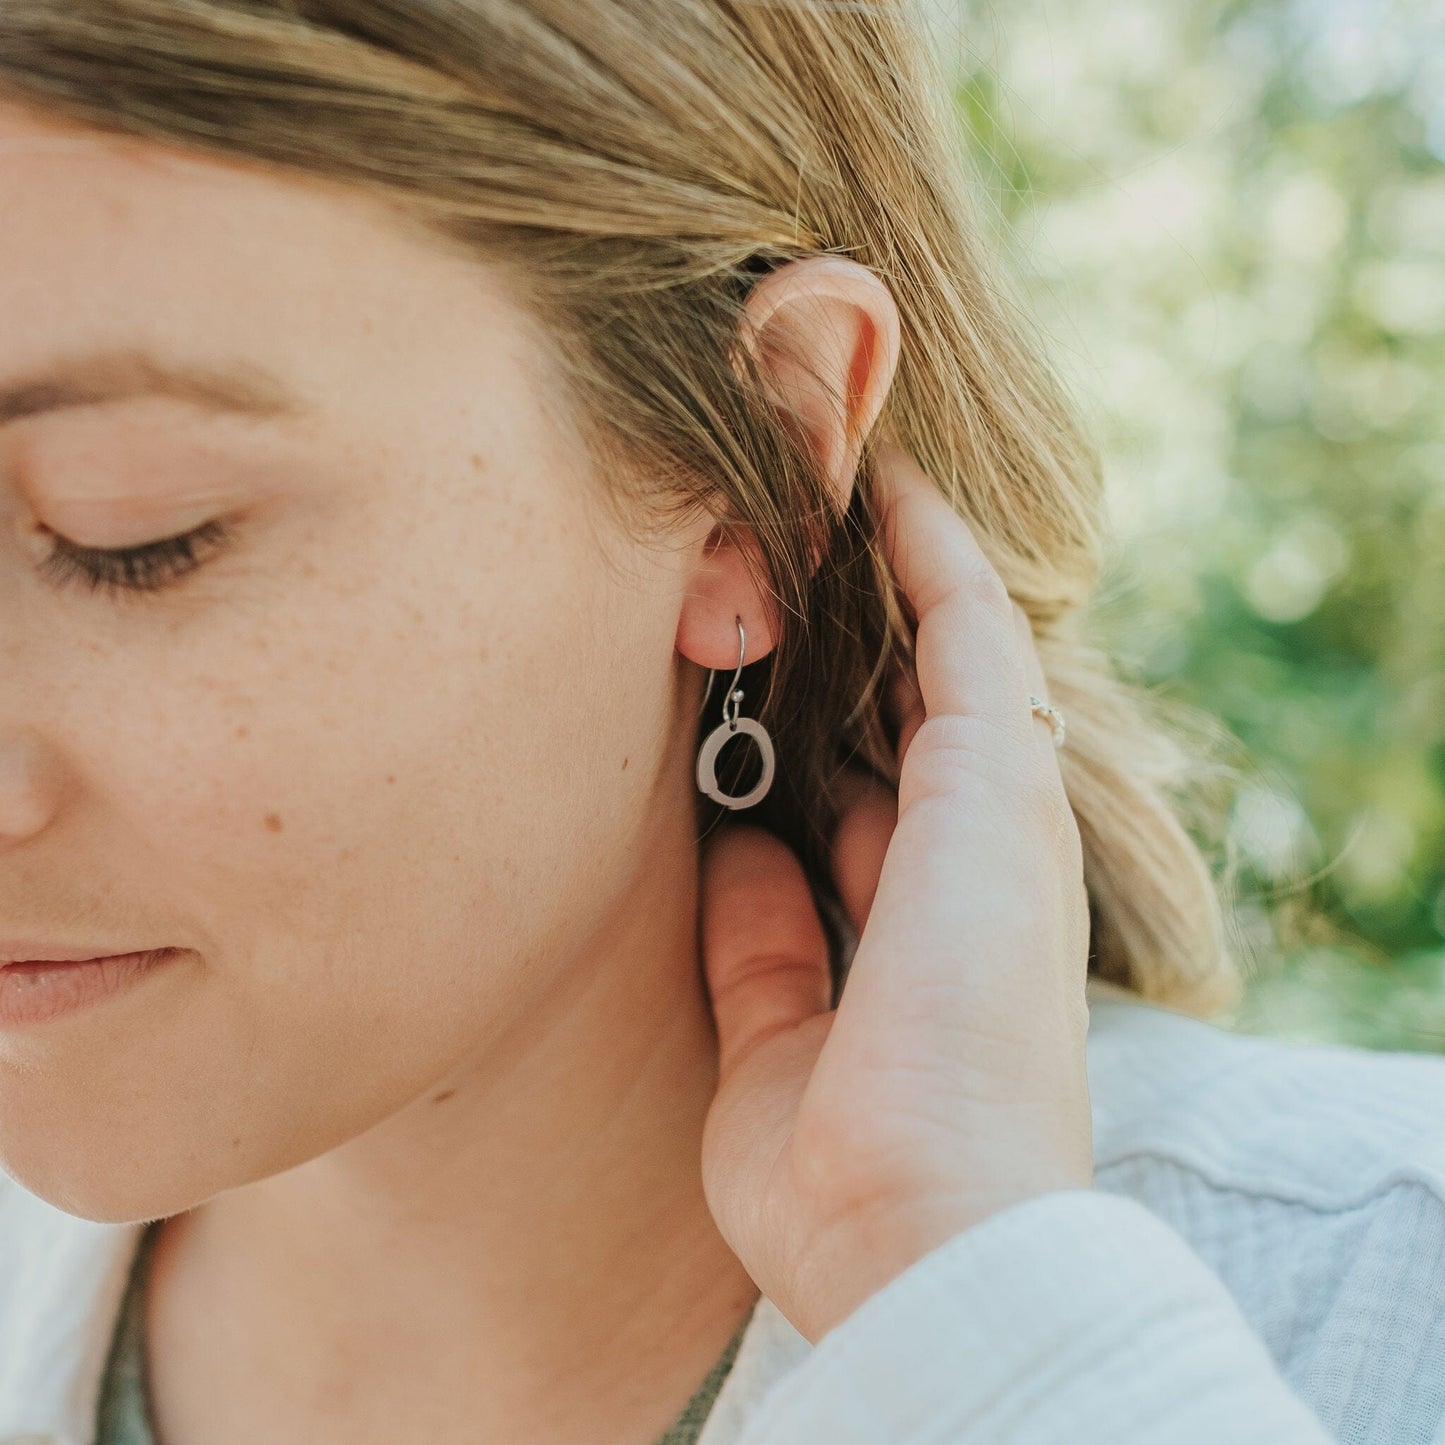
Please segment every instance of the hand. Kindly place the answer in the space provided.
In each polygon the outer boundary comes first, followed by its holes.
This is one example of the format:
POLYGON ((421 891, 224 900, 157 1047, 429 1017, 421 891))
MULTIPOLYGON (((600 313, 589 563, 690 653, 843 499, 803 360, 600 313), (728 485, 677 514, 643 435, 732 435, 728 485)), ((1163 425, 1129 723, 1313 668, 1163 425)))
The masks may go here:
POLYGON ((917 621, 915 675, 895 677, 889 694, 901 725, 899 795, 872 782, 861 788, 840 822, 833 855, 834 878, 860 938, 838 1008, 832 1010, 825 937, 800 865, 787 846, 759 827, 731 824, 707 846, 702 865, 702 935, 705 971, 720 1039, 719 1085, 702 1137, 703 1189, 720 1231, 759 1287, 803 1335, 814 1342, 914 1261, 999 1210, 1039 1194, 1093 1184, 1091 1119, 1085 1064, 1088 921, 1079 835, 1064 792, 1050 729, 1031 713, 1028 695, 1047 696, 1028 624, 961 519, 907 453, 892 445, 880 450, 879 477, 889 560, 917 621))

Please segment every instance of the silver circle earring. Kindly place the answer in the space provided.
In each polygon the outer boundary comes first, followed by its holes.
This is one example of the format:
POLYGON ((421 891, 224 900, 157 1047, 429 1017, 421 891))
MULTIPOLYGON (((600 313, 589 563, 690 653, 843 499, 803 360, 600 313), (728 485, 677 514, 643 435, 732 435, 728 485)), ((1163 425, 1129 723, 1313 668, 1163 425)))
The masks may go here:
MULTIPOLYGON (((740 645, 738 665, 723 705, 723 722, 710 732, 700 747, 696 764, 696 780, 698 789, 714 801, 732 809, 748 808, 759 802, 769 791, 775 771, 775 757, 771 737, 764 725, 756 719, 739 717, 744 691, 736 686, 741 673, 745 651, 745 636, 740 617, 737 617, 740 645), (757 742, 762 764, 762 774, 757 784, 745 795, 729 795, 720 790, 716 775, 716 761, 724 744, 739 731, 751 737, 757 742)), ((716 669, 710 669, 708 685, 703 702, 704 709, 710 695, 716 669)))

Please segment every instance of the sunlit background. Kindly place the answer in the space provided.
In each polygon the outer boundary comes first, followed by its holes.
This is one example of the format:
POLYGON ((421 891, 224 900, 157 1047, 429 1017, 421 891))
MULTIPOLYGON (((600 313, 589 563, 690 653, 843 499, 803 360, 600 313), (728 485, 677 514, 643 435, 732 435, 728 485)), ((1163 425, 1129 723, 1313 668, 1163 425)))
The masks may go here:
POLYGON ((1060 367, 1105 447, 1116 548, 1101 615, 1127 665, 1152 685, 1217 712, 1246 744, 1254 765, 1233 806, 1231 835, 1244 864, 1238 945, 1251 979, 1244 1005, 1225 1021, 1245 1031, 1445 1053, 1445 570, 1437 562, 1445 543, 1445 6, 1438 0, 1262 0, 1144 3, 1133 0, 1010 0, 1007 6, 928 0, 936 46, 953 85, 982 205, 1025 284, 1060 367), (1282 902, 1316 921, 1305 933, 1266 923, 1282 902))

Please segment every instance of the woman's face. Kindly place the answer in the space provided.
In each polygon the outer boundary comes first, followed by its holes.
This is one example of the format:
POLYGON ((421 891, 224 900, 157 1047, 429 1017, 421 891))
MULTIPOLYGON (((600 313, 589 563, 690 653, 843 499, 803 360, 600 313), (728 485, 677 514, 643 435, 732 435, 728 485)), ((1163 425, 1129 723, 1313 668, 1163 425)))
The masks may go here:
POLYGON ((96 1219, 158 1216, 321 1153, 395 1112, 527 1014, 585 949, 657 840, 690 827, 682 672, 674 646, 695 547, 647 548, 610 524, 538 334, 498 273, 431 245, 379 203, 343 189, 65 127, 8 105, 0 110, 0 418, 0 916, 0 936, 115 953, 166 947, 184 950, 126 992, 45 1023, 0 1028, 0 1165, 61 1208, 96 1219), (57 535, 86 548, 136 547, 218 521, 231 539, 194 544, 195 570, 152 592, 111 592, 46 568, 57 535), (283 409, 218 409, 195 387, 148 395, 160 367, 232 374, 283 409), (70 385, 127 391, 106 404, 79 405, 70 385))

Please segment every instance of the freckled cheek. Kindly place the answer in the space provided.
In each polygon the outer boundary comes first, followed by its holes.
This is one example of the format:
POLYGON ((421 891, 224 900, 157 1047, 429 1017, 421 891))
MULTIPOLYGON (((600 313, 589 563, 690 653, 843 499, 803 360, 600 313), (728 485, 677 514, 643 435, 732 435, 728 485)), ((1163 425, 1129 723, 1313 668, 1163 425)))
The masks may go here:
POLYGON ((96 694, 110 697, 79 723, 70 746, 76 765, 85 770, 96 817, 108 816, 118 836, 165 862, 171 878, 218 867, 241 875, 264 870, 272 858, 305 842, 308 822, 325 812, 325 794, 317 786, 319 742, 313 702, 282 687, 279 678, 263 669, 243 689, 234 679, 244 674, 238 663, 228 680, 219 649, 208 649, 208 668, 188 675, 179 656, 149 669, 132 653, 126 687, 98 688, 96 694))
POLYGON ((132 786, 119 781, 114 789, 124 810, 149 818, 151 828, 170 839, 182 865, 187 860, 224 859, 243 870, 251 852, 261 861, 283 841, 294 841, 298 831, 295 825, 308 811, 294 787, 278 780, 278 771, 246 746, 257 735, 255 729, 242 724, 210 748, 199 734, 178 740, 169 751, 170 765, 161 770, 148 758, 141 770, 131 770, 132 786))
MULTIPOLYGON (((440 821, 439 803, 466 780, 469 759, 438 747, 431 729, 448 726, 434 697, 430 706, 418 704, 427 691, 378 685, 390 665, 380 656, 372 669, 336 671, 306 666, 299 687, 278 674, 245 690, 200 688, 190 727, 171 730, 167 744, 156 751, 170 760, 148 764, 148 791, 168 802, 151 816, 162 817, 197 868, 246 878, 252 888, 276 887, 294 895, 323 892, 365 871, 403 863, 430 819, 440 821)), ((451 719, 457 737, 466 731, 463 718, 451 719)))
POLYGON ((396 838, 384 807, 397 797, 396 772, 346 753, 334 737, 318 733, 315 719, 298 703, 244 723, 226 722, 171 735, 170 764, 132 772, 133 786, 118 798, 112 835, 139 860, 134 881, 152 891, 152 907, 195 933, 196 945, 226 972, 227 960, 290 957, 290 951, 378 926, 375 900, 384 894, 390 865, 406 854, 406 838, 396 838))

